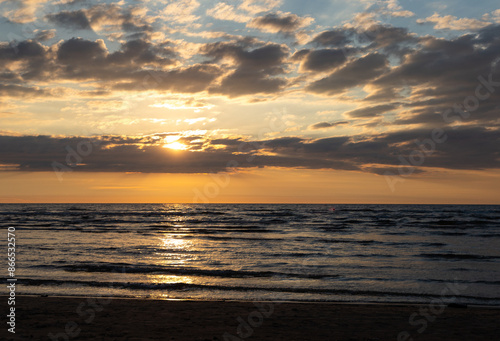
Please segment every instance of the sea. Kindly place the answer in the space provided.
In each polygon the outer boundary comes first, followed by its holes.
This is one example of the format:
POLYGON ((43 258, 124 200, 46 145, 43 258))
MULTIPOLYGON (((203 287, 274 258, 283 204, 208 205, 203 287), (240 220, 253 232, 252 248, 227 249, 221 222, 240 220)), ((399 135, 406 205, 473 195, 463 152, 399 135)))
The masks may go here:
MULTIPOLYGON (((5 238, 8 230, 15 231, 17 294, 60 296, 97 296, 159 299, 259 301, 426 303, 438 300, 449 303, 500 307, 500 206, 432 205, 286 204, 1 204, 0 209, 0 227, 5 238)), ((7 275, 7 237, 1 246, 7 275)))

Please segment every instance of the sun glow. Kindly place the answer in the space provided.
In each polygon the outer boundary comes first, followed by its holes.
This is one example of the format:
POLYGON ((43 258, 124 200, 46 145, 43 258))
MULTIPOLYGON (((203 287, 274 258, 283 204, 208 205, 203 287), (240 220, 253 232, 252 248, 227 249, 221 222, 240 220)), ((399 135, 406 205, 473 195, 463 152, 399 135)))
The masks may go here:
POLYGON ((187 148, 187 146, 186 145, 179 142, 171 142, 173 143, 168 143, 164 145, 163 144, 163 148, 165 148, 177 150, 186 150, 187 148))
POLYGON ((166 144, 162 147, 175 150, 186 150, 187 148, 187 146, 179 142, 173 142, 171 143, 166 144))
POLYGON ((168 136, 164 139, 165 145, 164 143, 163 148, 166 148, 176 150, 185 150, 188 148, 187 145, 177 141, 180 139, 180 136, 168 136))

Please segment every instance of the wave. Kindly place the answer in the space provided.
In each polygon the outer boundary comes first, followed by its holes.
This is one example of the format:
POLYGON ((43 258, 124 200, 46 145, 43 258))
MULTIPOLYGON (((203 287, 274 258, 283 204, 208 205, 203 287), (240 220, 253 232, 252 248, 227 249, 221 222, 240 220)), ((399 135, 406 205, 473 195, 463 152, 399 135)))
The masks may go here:
POLYGON ((68 280, 42 279, 28 279, 20 278, 17 280, 25 286, 72 286, 101 287, 116 289, 149 290, 170 290, 175 291, 206 290, 235 291, 242 292, 259 291, 285 293, 296 293, 338 295, 365 296, 388 297, 386 296, 400 297, 427 298, 425 299, 438 298, 444 299, 448 298, 453 300, 459 297, 463 299, 471 299, 488 302, 500 300, 500 297, 486 297, 467 295, 463 295, 424 293, 389 291, 341 289, 292 287, 244 286, 214 285, 209 285, 182 283, 155 283, 133 282, 108 282, 90 281, 68 280))
POLYGON ((268 277, 285 277, 294 278, 317 279, 340 277, 336 274, 317 274, 295 273, 282 272, 264 271, 226 270, 219 270, 209 269, 211 270, 192 268, 179 268, 159 266, 150 266, 152 265, 142 266, 134 265, 126 263, 105 263, 101 264, 95 263, 89 264, 81 264, 61 265, 57 266, 51 265, 42 265, 32 266, 35 268, 50 268, 61 269, 70 272, 120 273, 141 273, 154 274, 203 276, 229 278, 245 278, 268 277))
POLYGON ((467 254, 445 253, 423 253, 418 256, 429 258, 441 259, 454 260, 478 260, 487 261, 491 260, 500 259, 500 256, 487 256, 481 255, 467 254))

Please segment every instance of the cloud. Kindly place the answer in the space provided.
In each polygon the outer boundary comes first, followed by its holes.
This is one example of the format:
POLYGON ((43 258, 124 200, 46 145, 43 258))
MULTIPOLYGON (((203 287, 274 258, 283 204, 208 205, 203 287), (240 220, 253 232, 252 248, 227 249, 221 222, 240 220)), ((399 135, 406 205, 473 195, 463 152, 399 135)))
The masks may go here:
POLYGON ((214 43, 205 45, 202 49, 202 53, 209 57, 212 57, 214 62, 229 59, 235 64, 235 69, 227 74, 220 82, 220 84, 214 86, 209 89, 211 93, 225 94, 231 97, 260 93, 267 94, 279 92, 287 83, 287 80, 278 76, 284 73, 282 66, 289 53, 288 48, 279 44, 269 44, 252 49, 245 42, 237 43, 214 43))
POLYGON ((491 24, 490 23, 476 19, 466 18, 461 18, 459 19, 455 16, 449 15, 441 16, 435 12, 433 15, 424 19, 417 19, 417 23, 421 24, 428 23, 434 23, 434 29, 463 30, 475 30, 483 28, 491 24))
POLYGON ((86 15, 85 11, 81 10, 75 11, 62 11, 58 13, 54 14, 50 14, 45 17, 52 23, 68 28, 85 30, 86 29, 91 29, 90 23, 86 15))
POLYGON ((15 97, 26 98, 39 97, 43 96, 46 97, 50 95, 50 92, 44 89, 37 87, 33 87, 20 85, 16 85, 12 84, 8 85, 0 84, 0 97, 15 97))
MULTIPOLYGON (((206 90, 210 87, 210 92, 234 96, 256 93, 274 93, 281 90, 287 83, 287 79, 280 77, 284 72, 283 65, 289 53, 287 46, 276 44, 268 44, 250 48, 255 42, 251 40, 243 40, 239 43, 222 43, 206 44, 202 50, 203 55, 213 58, 213 63, 194 64, 183 67, 173 68, 178 62, 178 53, 170 42, 153 43, 144 39, 136 39, 122 43, 118 51, 110 52, 102 38, 95 41, 78 38, 72 38, 54 45, 51 54, 39 42, 25 41, 13 46, 5 44, 0 46, 0 58, 13 63, 23 59, 26 63, 26 71, 18 76, 20 80, 35 79, 40 81, 48 79, 61 79, 98 81, 117 90, 142 91, 149 90, 164 90, 193 93, 206 90), (224 59, 233 59, 234 68, 223 69, 214 64, 224 59), (224 73, 225 77, 217 84, 212 83, 224 73)), ((13 73, 11 78, 17 76, 13 73)))
POLYGON ((207 15, 219 20, 224 20, 233 21, 237 22, 242 23, 250 21, 252 17, 240 11, 237 11, 234 6, 229 5, 223 2, 220 2, 214 7, 206 11, 207 15))
POLYGON ((307 86, 306 90, 313 93, 332 95, 339 94, 350 88, 360 85, 364 85, 381 75, 388 70, 388 62, 385 56, 377 53, 373 53, 350 62, 343 67, 335 71, 327 77, 314 82, 307 86))
POLYGON ((221 61, 225 59, 231 59, 236 65, 255 70, 270 69, 281 65, 288 54, 288 48, 284 45, 273 43, 266 44, 258 43, 258 47, 251 49, 255 45, 255 41, 241 41, 239 42, 220 42, 207 44, 201 48, 200 52, 206 56, 213 58, 214 61, 221 61))
MULTIPOLYGON (((322 169, 362 170, 380 174, 384 168, 390 169, 401 165, 401 158, 408 159, 410 155, 421 148, 417 140, 421 141, 430 134, 427 129, 415 129, 368 136, 342 136, 313 139, 290 137, 253 141, 235 137, 229 138, 208 139, 202 136, 187 136, 176 138, 176 142, 184 145, 186 150, 174 151, 164 147, 170 140, 164 138, 172 134, 160 134, 149 136, 132 137, 120 136, 104 136, 94 139, 78 137, 22 136, 0 136, 0 164, 8 164, 20 171, 52 171, 55 161, 58 168, 86 172, 132 172, 155 173, 200 173, 228 171, 230 167, 276 167, 322 169), (77 149, 86 151, 79 155, 77 149)), ((500 168, 500 131, 475 126, 443 131, 446 141, 435 146, 436 152, 426 155, 425 162, 419 166, 430 168, 459 169, 475 170, 500 168)), ((424 168, 416 167, 416 172, 423 172, 424 168)))
POLYGON ((250 14, 256 14, 269 11, 274 9, 278 7, 282 4, 282 0, 244 0, 240 6, 238 8, 249 13, 250 14))
POLYGON ((67 66, 76 66, 86 62, 92 63, 102 61, 108 54, 108 52, 105 44, 103 40, 99 39, 94 42, 80 38, 72 38, 60 44, 57 54, 58 61, 67 66))
POLYGON ((115 4, 99 4, 88 8, 71 11, 66 10, 46 15, 46 19, 50 22, 58 26, 73 29, 90 30, 99 31, 104 30, 106 34, 112 27, 113 31, 120 30, 125 32, 152 33, 153 29, 145 13, 145 9, 135 6, 122 7, 115 4))
POLYGON ((300 17, 294 14, 290 13, 283 13, 279 12, 277 13, 270 13, 263 16, 258 17, 254 18, 251 22, 246 25, 249 27, 256 28, 263 31, 267 32, 276 33, 285 33, 289 34, 309 25, 315 20, 310 17, 300 17))
POLYGON ((262 72, 258 73, 255 73, 248 69, 240 69, 233 72, 224 78, 219 86, 211 87, 209 90, 210 93, 227 95, 230 97, 235 97, 252 94, 272 94, 281 91, 287 83, 285 79, 277 77, 271 77, 262 72))
POLYGON ((416 14, 411 11, 395 11, 390 14, 394 17, 407 18, 412 17, 416 14))
POLYGON ((41 42, 49 40, 54 38, 55 36, 56 31, 55 29, 51 29, 49 30, 41 30, 37 31, 35 35, 34 40, 41 42))
POLYGON ((409 46, 413 46, 418 43, 418 39, 407 31, 409 29, 377 24, 375 24, 356 32, 358 39, 362 42, 370 43, 365 49, 372 50, 381 50, 387 53, 393 53, 391 54, 401 55, 407 52, 409 46))
POLYGON ((47 48, 38 42, 30 40, 9 44, 5 43, 0 43, 0 61, 2 62, 0 65, 0 77, 16 85, 21 82, 41 78, 50 74, 51 68, 49 61, 49 52, 47 48))
POLYGON ((391 15, 395 17, 411 17, 415 15, 416 14, 412 12, 407 10, 402 10, 404 11, 397 11, 391 12, 391 15))
POLYGON ((148 90, 173 90, 183 92, 193 92, 202 91, 219 73, 218 67, 207 65, 194 65, 189 67, 167 70, 162 70, 162 67, 174 64, 175 51, 166 44, 154 45, 147 41, 139 39, 124 43, 118 51, 109 54, 103 40, 90 41, 79 38, 73 38, 62 43, 57 52, 57 59, 61 67, 59 73, 60 77, 67 79, 90 80, 98 80, 110 83, 115 89, 143 91, 148 90), (148 70, 147 66, 154 66, 160 68, 154 71, 148 70))
POLYGON ((383 11, 383 14, 387 14, 396 17, 411 17, 415 15, 412 11, 404 10, 400 5, 398 0, 387 0, 385 3, 387 10, 383 11))
POLYGON ((167 2, 168 4, 163 8, 162 13, 164 17, 170 21, 174 22, 183 23, 188 23, 193 22, 199 19, 199 17, 193 14, 195 10, 197 10, 200 5, 198 1, 194 0, 168 0, 167 2))
POLYGON ((322 32, 312 39, 312 43, 316 45, 341 48, 346 52, 352 54, 359 51, 377 51, 402 56, 408 51, 410 46, 413 46, 418 43, 417 37, 409 32, 406 28, 395 27, 381 24, 369 21, 369 23, 357 26, 338 28, 322 32), (356 42, 358 46, 355 48, 352 47, 356 42), (351 45, 348 49, 347 45, 351 45))
POLYGON ((351 38, 354 32, 352 29, 343 29, 337 28, 332 30, 324 31, 319 34, 314 38, 312 42, 322 46, 326 46, 339 47, 344 46, 352 42, 351 38))
MULTIPOLYGON (((400 118, 396 123, 426 124, 433 125, 437 123, 441 114, 451 109, 457 117, 457 108, 463 108, 476 98, 477 104, 468 120, 490 124, 497 120, 496 108, 500 105, 500 100, 496 85, 500 79, 500 69, 498 63, 498 55, 500 51, 500 44, 496 37, 500 31, 500 26, 490 26, 479 31, 477 35, 469 34, 450 40, 428 36, 421 38, 419 48, 406 55, 404 61, 399 65, 372 82, 373 90, 379 93, 390 94, 391 90, 396 95, 401 91, 405 91, 406 111, 401 113, 400 118), (485 84, 490 83, 489 88, 492 92, 486 91, 485 84), (477 98, 482 96, 483 100, 477 98)), ((445 124, 441 116, 441 124, 445 124)))
POLYGON ((12 44, 4 43, 0 43, 0 59, 6 62, 11 61, 15 61, 26 60, 45 57, 46 49, 40 43, 29 40, 16 43, 12 44))
POLYGON ((498 9, 492 12, 492 19, 495 23, 500 24, 500 9, 498 9))
MULTIPOLYGON (((195 64, 184 67, 172 68, 176 63, 176 52, 168 42, 154 44, 141 38, 123 43, 118 51, 110 52, 102 39, 92 41, 80 38, 71 38, 56 45, 51 52, 38 42, 28 41, 20 42, 16 45, 0 44, 0 60, 4 61, 5 68, 14 62, 17 66, 18 74, 13 73, 9 74, 3 73, 4 78, 8 76, 11 82, 19 82, 31 80, 41 81, 70 80, 85 80, 101 82, 111 88, 130 91, 165 90, 190 93, 206 90, 211 83, 222 74, 221 69, 215 65, 207 64, 195 64)), ((18 93, 25 91, 35 94, 34 90, 21 90, 18 85, 13 84, 9 93, 18 93)))
POLYGON ((400 105, 398 104, 381 104, 383 105, 371 106, 365 107, 346 112, 345 115, 352 118, 371 118, 377 116, 379 116, 387 112, 391 111, 395 109, 400 105))
POLYGON ((349 121, 339 121, 335 122, 320 122, 310 126, 310 129, 316 130, 321 129, 337 127, 337 126, 349 124, 349 121))
POLYGON ((155 44, 143 39, 135 39, 122 44, 121 50, 108 55, 108 60, 111 64, 120 65, 128 65, 132 64, 141 65, 151 65, 160 66, 171 65, 175 63, 176 52, 169 42, 155 44))
MULTIPOLYGON (((48 2, 48 0, 10 0, 8 3, 12 5, 14 9, 7 11, 2 15, 7 18, 13 22, 24 24, 32 22, 36 20, 36 13, 39 8, 44 4, 48 2)), ((3 0, 2 2, 7 2, 3 0)))
POLYGON ((165 71, 160 71, 152 72, 145 70, 136 71, 127 75, 116 75, 116 77, 128 81, 118 83, 114 85, 114 89, 132 91, 159 90, 183 93, 195 93, 207 90, 214 80, 222 74, 221 69, 213 65, 200 64, 187 67, 165 71))
POLYGON ((300 71, 321 72, 331 70, 342 65, 347 61, 346 54, 345 50, 333 49, 321 49, 319 50, 312 50, 314 51, 304 50, 300 51, 295 54, 296 58, 298 53, 303 54, 299 58, 303 60, 300 65, 300 71))

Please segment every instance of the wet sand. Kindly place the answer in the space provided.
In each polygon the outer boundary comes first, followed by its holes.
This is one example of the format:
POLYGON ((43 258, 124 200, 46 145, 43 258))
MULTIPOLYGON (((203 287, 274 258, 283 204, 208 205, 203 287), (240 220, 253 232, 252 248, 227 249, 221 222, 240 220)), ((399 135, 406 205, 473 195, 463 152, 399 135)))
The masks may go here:
MULTIPOLYGON (((16 300, 16 334, 7 333, 9 326, 4 323, 0 335, 1 340, 204 340, 347 340, 454 340, 498 340, 500 333, 500 309, 452 307, 376 304, 296 303, 271 303, 200 301, 167 301, 151 300, 18 296, 16 300), (413 327, 408 320, 413 314, 413 327)), ((4 304, 4 312, 8 312, 8 306, 4 304)), ((5 303, 8 297, 2 297, 5 303)))

